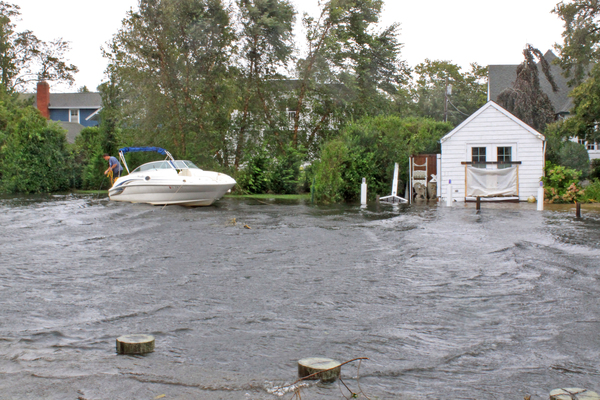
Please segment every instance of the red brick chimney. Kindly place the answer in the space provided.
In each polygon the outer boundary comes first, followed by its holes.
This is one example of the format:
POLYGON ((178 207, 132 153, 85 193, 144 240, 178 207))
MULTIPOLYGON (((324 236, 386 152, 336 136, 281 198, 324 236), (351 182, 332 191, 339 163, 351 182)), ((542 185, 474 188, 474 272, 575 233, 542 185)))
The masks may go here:
POLYGON ((37 83, 37 107, 45 118, 48 119, 50 118, 49 105, 49 100, 50 90, 49 85, 46 81, 42 81, 37 83))

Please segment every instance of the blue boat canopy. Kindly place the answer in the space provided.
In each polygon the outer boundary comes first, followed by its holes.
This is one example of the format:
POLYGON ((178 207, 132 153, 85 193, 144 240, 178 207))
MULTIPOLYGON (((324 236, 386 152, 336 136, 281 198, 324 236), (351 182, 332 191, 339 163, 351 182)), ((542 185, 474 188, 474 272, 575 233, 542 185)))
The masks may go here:
POLYGON ((120 152, 124 154, 130 152, 156 152, 163 155, 169 155, 169 154, 165 149, 157 147, 126 147, 119 149, 119 153, 120 152))
POLYGON ((170 153, 166 150, 162 148, 156 147, 125 147, 120 149, 119 150, 119 154, 120 158, 128 173, 130 172, 125 159, 124 155, 129 152, 156 152, 163 155, 167 156, 172 162, 174 159, 170 153))

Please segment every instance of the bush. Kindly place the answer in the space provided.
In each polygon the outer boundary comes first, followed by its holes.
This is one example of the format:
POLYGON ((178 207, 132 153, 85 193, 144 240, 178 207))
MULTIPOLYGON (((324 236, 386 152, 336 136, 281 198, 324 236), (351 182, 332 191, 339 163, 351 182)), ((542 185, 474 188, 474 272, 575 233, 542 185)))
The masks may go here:
POLYGON ((596 179, 591 180, 593 181, 585 189, 584 197, 580 200, 583 202, 592 203, 600 203, 600 179, 596 179))
POLYGON ((269 182, 269 176, 270 160, 264 151, 260 151, 250 159, 236 177, 237 185, 237 189, 250 194, 254 194, 267 193, 269 182))
POLYGON ((55 123, 48 123, 34 107, 26 107, 16 111, 13 122, 7 126, 7 133, 0 157, 0 169, 2 173, 1 187, 4 192, 33 193, 45 193, 69 189, 72 173, 72 165, 70 153, 67 147, 66 132, 55 123))
POLYGON ((579 185, 579 179, 581 172, 571 168, 546 162, 545 175, 542 179, 544 183, 545 201, 549 203, 571 203, 575 201, 581 201, 584 195, 584 191, 579 185))
POLYGON ((348 153, 348 149, 341 139, 334 139, 326 144, 321 151, 321 159, 315 165, 315 176, 314 195, 316 200, 323 203, 336 202, 343 200, 342 196, 344 181, 342 177, 342 173, 343 165, 346 161, 348 153))
MULTIPOLYGON (((407 166, 409 155, 440 152, 439 139, 453 128, 450 124, 423 118, 402 118, 395 116, 380 116, 365 118, 350 124, 343 130, 340 137, 325 144, 322 149, 320 162, 316 168, 315 181, 315 198, 319 201, 330 202, 359 200, 361 179, 365 177, 369 188, 368 194, 370 198, 380 195, 389 195, 391 188, 394 165, 397 161, 402 166, 407 166)), ((401 168, 400 180, 405 182, 408 178, 407 167, 401 168)))
POLYGON ((297 194, 299 190, 300 167, 302 162, 303 152, 289 147, 284 154, 273 160, 270 166, 268 177, 268 188, 270 192, 278 194, 297 194))
POLYGON ((591 165, 591 169, 590 178, 593 179, 600 179, 600 159, 593 159, 591 165))
POLYGON ((590 167, 589 155, 584 145, 572 141, 568 141, 563 143, 558 152, 559 164, 561 165, 581 172, 581 180, 589 177, 590 167))

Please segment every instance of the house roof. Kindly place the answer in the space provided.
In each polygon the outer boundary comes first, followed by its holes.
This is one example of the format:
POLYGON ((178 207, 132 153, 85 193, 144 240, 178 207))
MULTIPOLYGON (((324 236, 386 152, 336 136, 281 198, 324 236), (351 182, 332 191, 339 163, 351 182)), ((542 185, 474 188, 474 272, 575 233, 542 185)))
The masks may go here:
POLYGON ((100 94, 93 92, 89 92, 85 93, 50 93, 49 109, 84 108, 89 108, 96 109, 101 107, 102 101, 100 94))
POLYGON ((73 122, 55 121, 59 126, 66 130, 66 138, 68 143, 74 143, 76 138, 84 127, 84 126, 78 123, 73 122))
MULTIPOLYGON (((49 105, 49 109, 97 109, 101 108, 102 100, 100 93, 94 92, 87 92, 85 93, 50 93, 49 105)), ((29 94, 23 94, 19 96, 22 100, 33 98, 34 102, 34 107, 37 107, 36 94, 27 93, 29 94)))
MULTIPOLYGON (((564 114, 569 113, 573 105, 572 99, 568 96, 572 88, 568 84, 561 67, 552 63, 557 57, 552 51, 548 50, 543 57, 550 63, 550 71, 558 87, 558 92, 553 92, 550 82, 546 78, 538 62, 538 66, 541 90, 547 94, 557 114, 564 114)), ((497 101, 498 95, 504 90, 513 86, 517 76, 516 72, 518 65, 489 65, 488 80, 488 100, 497 101)))
POLYGON ((459 125, 443 137, 440 141, 442 143, 450 138, 468 124, 489 108, 493 108, 500 112, 530 133, 538 138, 543 141, 545 137, 533 128, 528 125, 512 114, 499 105, 492 101, 488 101, 487 103, 465 120, 459 125))

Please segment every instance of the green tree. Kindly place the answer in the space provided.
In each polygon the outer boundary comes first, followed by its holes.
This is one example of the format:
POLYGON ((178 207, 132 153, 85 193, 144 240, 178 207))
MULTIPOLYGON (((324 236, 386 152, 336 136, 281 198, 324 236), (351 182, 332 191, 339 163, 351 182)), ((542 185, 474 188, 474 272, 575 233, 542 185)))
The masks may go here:
POLYGON ((222 163, 227 160, 227 137, 235 92, 232 77, 231 64, 235 36, 230 19, 230 11, 226 9, 220 0, 141 0, 138 12, 130 11, 121 28, 105 51, 110 63, 107 71, 120 99, 118 122, 123 128, 123 141, 138 145, 151 144, 169 148, 172 153, 210 167, 218 158, 222 163))
POLYGON ((0 84, 8 91, 19 91, 30 87, 33 82, 44 80, 51 82, 63 82, 71 84, 74 82, 74 74, 78 71, 77 67, 64 61, 65 54, 69 49, 69 43, 61 39, 45 42, 37 38, 32 31, 14 32, 14 22, 20 15, 20 7, 0 0, 0 84))
POLYGON ((299 80, 296 91, 296 103, 290 107, 294 112, 292 146, 302 145, 311 152, 325 139, 340 126, 339 122, 368 115, 382 114, 391 111, 392 99, 401 84, 406 82, 409 70, 404 62, 399 59, 401 46, 397 39, 399 29, 397 24, 376 32, 374 27, 378 24, 383 2, 379 0, 331 0, 323 4, 319 19, 315 19, 305 14, 303 19, 308 47, 308 51, 305 58, 299 60, 297 70, 299 80))
POLYGON ((589 78, 570 92, 574 105, 570 117, 564 121, 563 127, 564 131, 569 133, 572 136, 587 140, 589 142, 595 142, 600 141, 600 132, 598 123, 600 120, 600 67, 596 64, 592 69, 589 78))
POLYGON ((456 126, 486 103, 487 97, 487 68, 474 63, 471 64, 471 70, 463 73, 461 67, 448 61, 434 61, 427 59, 423 63, 416 65, 415 70, 417 77, 413 90, 416 103, 414 113, 417 115, 451 123, 456 126))
POLYGON ((287 0, 237 0, 240 13, 240 20, 242 28, 239 34, 241 59, 237 81, 241 88, 241 102, 239 106, 235 152, 235 167, 238 168, 242 161, 245 147, 249 143, 261 148, 266 140, 268 146, 271 137, 275 139, 275 150, 281 151, 284 147, 283 131, 287 130, 286 122, 287 118, 279 113, 278 100, 286 94, 281 84, 283 77, 278 71, 285 69, 290 61, 294 47, 293 34, 294 6, 287 0))
POLYGON ((555 120, 555 110, 549 98, 541 89, 539 78, 539 70, 534 58, 538 59, 544 74, 552 86, 553 91, 557 91, 558 88, 550 72, 550 68, 549 64, 540 51, 528 44, 523 51, 525 60, 517 68, 517 76, 512 88, 508 88, 499 94, 497 100, 498 104, 532 127, 540 132, 544 131, 547 124, 555 120))
POLYGON ((573 85, 580 84, 586 79, 590 66, 600 61, 600 0, 573 0, 559 2, 553 10, 564 23, 563 44, 556 46, 561 55, 559 62, 567 78, 571 78, 569 83, 573 85))

